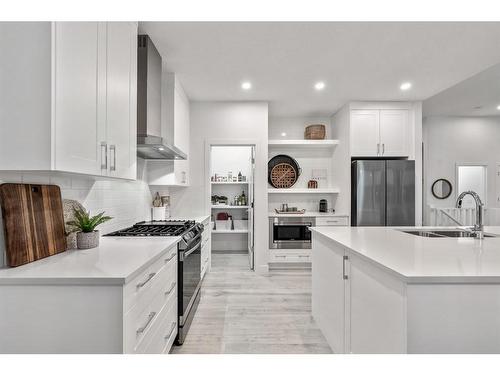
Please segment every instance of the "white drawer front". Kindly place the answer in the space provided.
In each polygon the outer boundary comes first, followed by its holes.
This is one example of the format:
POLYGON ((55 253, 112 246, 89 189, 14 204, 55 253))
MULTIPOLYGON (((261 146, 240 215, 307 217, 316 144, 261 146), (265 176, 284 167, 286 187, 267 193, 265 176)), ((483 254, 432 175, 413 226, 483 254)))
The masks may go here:
POLYGON ((155 330, 162 322, 161 312, 165 305, 177 307, 177 281, 173 281, 165 286, 154 297, 150 304, 144 307, 137 305, 124 317, 124 333, 125 353, 131 353, 136 352, 145 347, 150 340, 155 330))
POLYGON ((311 262, 310 250, 300 251, 288 251, 286 250, 282 251, 278 250, 276 251, 271 251, 270 258, 270 262, 279 263, 294 263, 307 262, 311 262))
POLYGON ((135 353, 148 354, 155 354, 168 353, 174 341, 177 334, 177 303, 174 297, 175 302, 174 304, 171 299, 164 305, 159 313, 158 317, 147 338, 139 345, 135 351, 135 353))
MULTIPOLYGON (((166 252, 162 257, 149 267, 142 273, 124 286, 124 312, 126 313, 136 304, 140 304, 144 305, 148 304, 155 292, 154 288, 161 288, 164 284, 164 280, 160 280, 160 275, 174 264, 176 273, 177 255, 177 245, 175 245, 166 252)), ((169 271, 170 275, 173 271, 169 271)))
POLYGON ((348 217, 316 217, 316 226, 349 226, 348 217))

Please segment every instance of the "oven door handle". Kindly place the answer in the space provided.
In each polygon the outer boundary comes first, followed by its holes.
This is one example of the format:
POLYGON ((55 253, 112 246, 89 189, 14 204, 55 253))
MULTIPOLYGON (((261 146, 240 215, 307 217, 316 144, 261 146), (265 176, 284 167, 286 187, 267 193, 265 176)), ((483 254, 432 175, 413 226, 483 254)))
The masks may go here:
POLYGON ((197 245, 189 250, 188 251, 184 251, 180 252, 179 256, 179 260, 182 261, 195 251, 200 248, 201 248, 201 241, 199 241, 197 245))

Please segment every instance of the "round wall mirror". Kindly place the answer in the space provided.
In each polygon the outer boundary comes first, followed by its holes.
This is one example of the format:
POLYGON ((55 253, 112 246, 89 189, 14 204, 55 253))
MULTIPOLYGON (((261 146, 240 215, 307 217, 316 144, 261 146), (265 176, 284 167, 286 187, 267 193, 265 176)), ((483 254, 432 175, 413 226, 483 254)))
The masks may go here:
POLYGON ((431 188, 433 196, 438 199, 445 199, 449 197, 451 195, 452 191, 452 186, 450 182, 448 180, 444 179, 438 179, 432 184, 432 188, 431 188))

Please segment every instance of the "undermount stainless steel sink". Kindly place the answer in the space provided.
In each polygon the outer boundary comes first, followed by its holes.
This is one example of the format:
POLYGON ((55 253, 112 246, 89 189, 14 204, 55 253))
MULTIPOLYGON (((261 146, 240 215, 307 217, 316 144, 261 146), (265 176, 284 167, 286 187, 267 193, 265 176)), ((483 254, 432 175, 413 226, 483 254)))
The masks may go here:
MULTIPOLYGON (((402 232, 414 235, 423 237, 442 238, 472 238, 476 237, 476 233, 471 231, 461 230, 405 230, 402 232)), ((489 234, 484 233, 484 238, 498 237, 497 235, 489 234)))

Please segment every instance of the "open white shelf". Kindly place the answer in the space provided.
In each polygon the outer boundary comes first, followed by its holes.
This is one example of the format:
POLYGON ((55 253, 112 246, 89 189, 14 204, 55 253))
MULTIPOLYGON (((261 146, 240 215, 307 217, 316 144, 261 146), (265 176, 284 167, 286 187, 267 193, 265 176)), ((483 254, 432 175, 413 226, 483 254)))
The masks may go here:
POLYGON ((310 189, 306 188, 302 189, 294 188, 283 189, 269 188, 268 191, 269 194, 337 194, 340 192, 339 189, 335 188, 322 188, 310 189))
POLYGON ((329 139, 327 140, 268 140, 268 146, 274 148, 291 148, 289 147, 298 148, 333 148, 340 143, 338 140, 329 139))
POLYGON ((226 205, 212 205, 211 208, 214 209, 247 209, 250 207, 248 206, 244 206, 226 205))
POLYGON ((243 234, 248 233, 248 230, 246 229, 224 230, 214 230, 212 229, 211 233, 218 234, 243 234))
POLYGON ((243 182, 211 182, 212 185, 244 185, 250 183, 247 181, 243 182))

